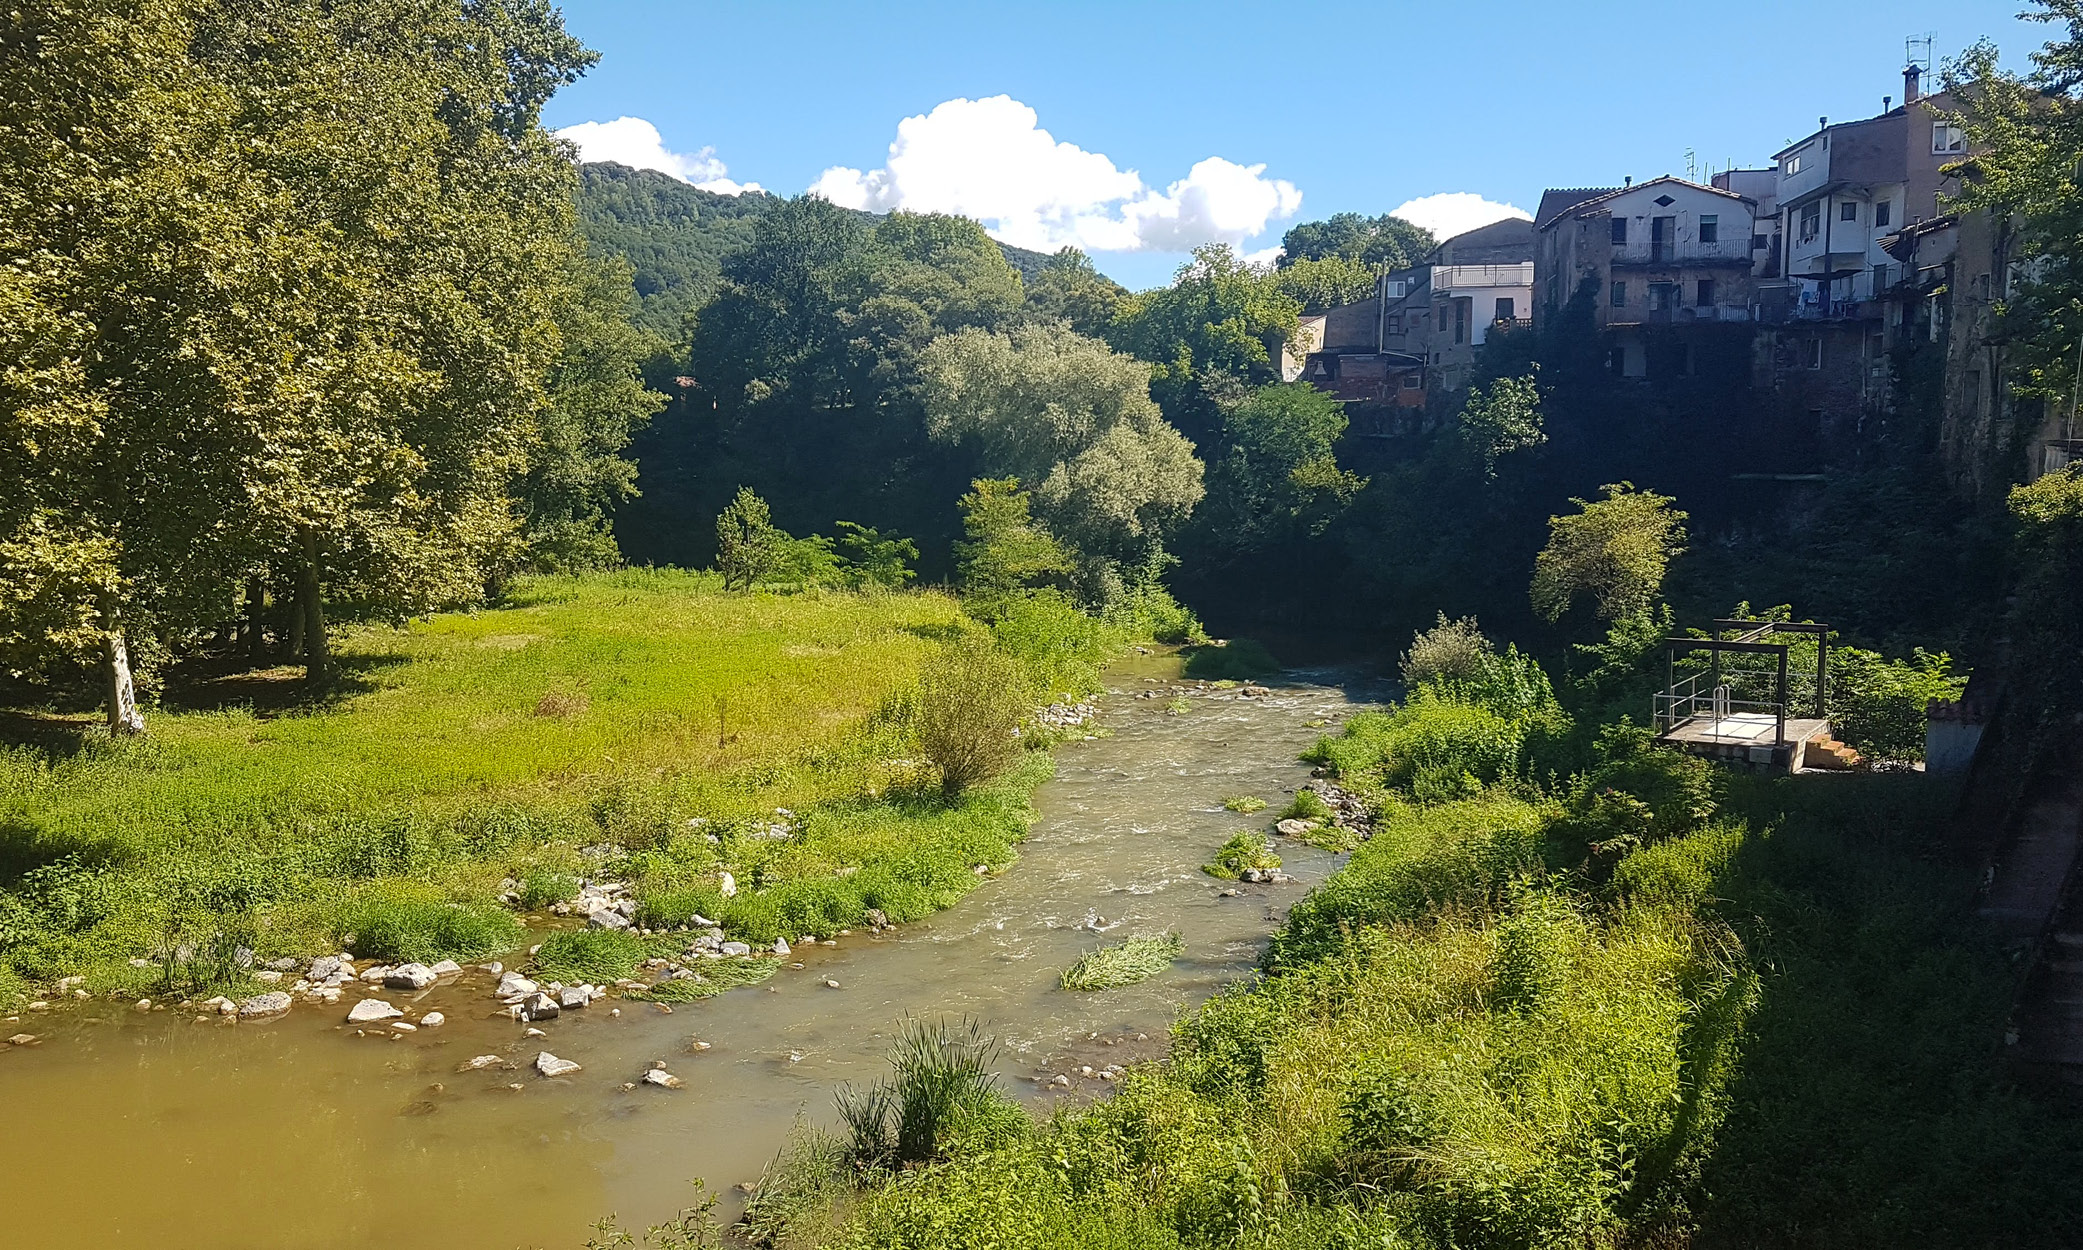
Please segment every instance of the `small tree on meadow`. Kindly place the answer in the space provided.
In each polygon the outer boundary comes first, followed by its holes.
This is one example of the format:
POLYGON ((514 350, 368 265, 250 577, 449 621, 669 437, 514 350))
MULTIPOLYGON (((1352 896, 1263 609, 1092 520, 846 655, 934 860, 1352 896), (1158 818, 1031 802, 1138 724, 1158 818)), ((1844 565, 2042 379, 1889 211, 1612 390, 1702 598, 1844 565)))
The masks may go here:
POLYGON ((772 524, 768 504, 748 487, 741 487, 733 501, 718 516, 716 566, 723 577, 726 589, 747 590, 770 575, 783 560, 790 536, 772 524))
POLYGON ((1017 730, 1030 708, 1029 686, 1020 666, 985 637, 967 639, 947 646, 927 669, 922 679, 919 718, 920 753, 940 772, 944 796, 952 798, 1005 772, 1023 749, 1017 730))
POLYGON ((1020 489, 1016 478, 974 480, 971 491, 959 500, 967 540, 954 544, 962 589, 980 616, 992 616, 1008 599, 1028 589, 1070 573, 1073 560, 1060 542, 1031 513, 1029 495, 1020 489))
POLYGON ((1592 597, 1599 618, 1610 621, 1648 611, 1658 596, 1671 559, 1685 550, 1687 513, 1673 508, 1674 498, 1635 489, 1629 482, 1603 486, 1604 498, 1591 502, 1573 498, 1577 514, 1549 517, 1549 540, 1537 557, 1530 592, 1533 607, 1546 621, 1558 621, 1581 595, 1592 597))

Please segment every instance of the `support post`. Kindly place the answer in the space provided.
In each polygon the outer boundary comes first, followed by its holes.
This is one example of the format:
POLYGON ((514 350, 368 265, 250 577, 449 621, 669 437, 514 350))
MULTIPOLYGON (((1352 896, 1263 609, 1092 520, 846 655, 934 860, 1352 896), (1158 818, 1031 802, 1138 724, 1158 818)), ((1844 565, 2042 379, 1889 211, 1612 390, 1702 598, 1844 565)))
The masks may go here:
POLYGON ((1815 716, 1818 720, 1826 718, 1826 700, 1827 658, 1829 649, 1828 634, 1820 634, 1818 638, 1818 649, 1816 683, 1815 716))
POLYGON ((1775 747, 1783 747, 1786 743, 1785 726, 1788 691, 1788 648, 1783 646, 1779 649, 1778 662, 1777 691, 1777 721, 1775 747))

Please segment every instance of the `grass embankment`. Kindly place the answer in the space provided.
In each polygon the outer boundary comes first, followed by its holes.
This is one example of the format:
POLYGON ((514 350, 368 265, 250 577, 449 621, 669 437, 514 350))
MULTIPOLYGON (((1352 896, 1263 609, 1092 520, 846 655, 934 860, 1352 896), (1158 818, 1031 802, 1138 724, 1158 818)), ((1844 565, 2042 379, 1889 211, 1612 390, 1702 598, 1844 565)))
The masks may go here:
MULTIPOLYGON (((505 877, 521 881, 526 905, 541 908, 575 891, 578 878, 620 877, 635 884, 642 925, 677 925, 698 912, 754 943, 858 924, 869 907, 899 922, 950 904, 976 883, 975 866, 1002 867, 1025 830, 1027 794, 1049 767, 1038 751, 1002 779, 946 802, 912 756, 918 674, 943 643, 973 626, 944 594, 724 595, 709 575, 637 571, 526 582, 495 610, 441 616, 403 628, 353 627, 338 635, 342 683, 320 704, 299 703, 291 672, 247 674, 175 687, 142 740, 109 742, 86 723, 26 710, 7 717, 25 743, 0 752, 0 981, 86 974, 89 991, 145 989, 165 975, 127 961, 187 945, 198 954, 180 973, 191 982, 224 973, 240 945, 267 957, 332 949, 351 936, 358 953, 379 957, 470 958, 514 945, 520 925, 496 900, 505 877), (719 871, 735 875, 737 897, 723 898, 719 871)), ((1036 684, 1087 680, 1096 640, 1052 637, 1036 684)))
POLYGON ((929 1166, 862 1176, 829 1167, 846 1153, 806 1138, 776 1173, 776 1201, 755 1204, 753 1227, 783 1247, 1566 1247, 1609 1245, 2074 1245, 2083 1231, 2071 1184, 2083 1156, 2083 1123, 2010 1090, 1997 1062, 2015 971, 1965 914, 1970 888, 1929 855, 1948 805, 1942 784, 1917 775, 1767 779, 1731 774, 1648 745, 1639 731, 1609 731, 1580 775, 1535 788, 1525 746, 1559 711, 1543 698, 1484 701, 1433 689, 1383 716, 1363 718, 1313 753, 1376 808, 1376 836, 1293 912, 1271 947, 1266 978, 1217 997, 1178 1024, 1170 1062, 1132 1072, 1115 1097, 1045 1121, 952 1124, 929 1166))

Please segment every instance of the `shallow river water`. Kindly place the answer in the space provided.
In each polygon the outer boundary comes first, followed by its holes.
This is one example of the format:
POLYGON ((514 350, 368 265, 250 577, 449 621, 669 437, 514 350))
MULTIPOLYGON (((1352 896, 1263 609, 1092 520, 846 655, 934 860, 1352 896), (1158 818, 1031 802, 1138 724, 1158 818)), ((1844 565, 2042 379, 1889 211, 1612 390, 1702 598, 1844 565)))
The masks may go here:
POLYGON ((804 950, 770 982, 670 1011, 633 1001, 567 1012, 533 1040, 493 1002, 489 976, 473 971, 425 993, 414 1010, 442 1009, 449 1024, 391 1040, 342 1026, 345 1009, 303 1004, 276 1022, 229 1024, 96 1002, 16 1024, 46 1039, 32 1049, 0 1048, 0 1246, 244 1250, 458 1247, 577 1249, 605 1213, 639 1229, 694 1201, 694 1177, 719 1190, 756 1178, 799 1116, 830 1124, 836 1088, 879 1078, 894 1028, 905 1017, 975 1016, 1002 1043, 1005 1086, 1038 1106, 1104 1091, 1076 1070, 1159 1055, 1176 1012, 1248 973, 1283 910, 1336 865, 1334 856, 1282 842, 1290 884, 1246 886, 1232 899, 1198 869, 1231 832, 1267 822, 1221 810, 1224 795, 1254 793, 1278 805, 1308 775, 1296 754, 1373 694, 1322 675, 1274 685, 1268 697, 1190 689, 1186 712, 1168 712, 1174 685, 1153 659, 1115 669, 1099 721, 1113 735, 1059 747, 1057 775, 1036 794, 1040 815, 1015 865, 945 913, 893 933, 804 950), (1136 986, 1085 995, 1059 990, 1056 976, 1083 952, 1132 934, 1180 931, 1188 951, 1169 973, 1136 986), (543 1048, 584 1065, 579 1073, 546 1081, 528 1066, 543 1048), (621 1087, 662 1058, 686 1088, 621 1087), (513 1070, 457 1071, 482 1053, 506 1056, 513 1070), (1042 1085, 1057 1072, 1074 1076, 1068 1092, 1042 1085))

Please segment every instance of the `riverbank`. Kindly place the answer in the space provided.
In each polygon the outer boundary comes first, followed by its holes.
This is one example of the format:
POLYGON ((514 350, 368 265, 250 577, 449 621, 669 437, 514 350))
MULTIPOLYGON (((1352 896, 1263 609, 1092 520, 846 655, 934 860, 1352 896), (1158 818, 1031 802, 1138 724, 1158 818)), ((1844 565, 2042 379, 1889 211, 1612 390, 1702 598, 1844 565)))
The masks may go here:
POLYGON ((944 593, 726 595, 709 574, 633 571, 524 582, 496 609, 341 631, 339 683, 312 697, 291 669, 220 673, 176 683, 140 740, 109 742, 83 718, 18 708, 5 721, 17 744, 0 753, 0 1006, 85 998, 251 998, 309 980, 310 959, 341 952, 388 964, 474 961, 532 944, 553 910, 635 931, 723 930, 727 939, 758 946, 921 917, 950 904, 1009 862, 1029 820, 1028 796, 1050 770, 1045 747, 1091 713, 1077 702, 1092 680, 1061 663, 1031 662, 1037 691, 1062 682, 1024 761, 996 782, 945 800, 913 748, 910 720, 920 671, 949 639, 979 630, 944 593), (591 906, 603 882, 615 883, 614 909, 591 906))
POLYGON ((579 1246, 608 1211, 635 1227, 658 1222, 697 1197, 686 1182, 700 1176, 724 1195, 727 1219, 798 1119, 827 1120, 838 1088, 875 1080, 895 1029, 908 1018, 976 1017, 1003 1043, 997 1076, 1039 1112, 1109 1090, 1108 1067, 1161 1056, 1176 1015, 1252 971, 1280 915, 1340 862, 1335 854, 1282 841, 1284 883, 1229 882, 1200 869, 1236 829, 1264 825, 1310 776, 1298 753, 1376 695, 1372 689, 1276 680, 1264 695, 1178 679, 1176 658, 1132 655, 1110 669, 1093 737, 1061 743, 1016 862, 946 910, 896 929, 835 935, 836 945, 795 946, 763 983, 709 1001, 656 1004, 613 998, 533 1023, 507 1017, 492 974, 467 968, 419 994, 366 986, 329 1008, 237 1024, 101 1001, 23 1024, 44 1039, 26 1050, 0 1046, 0 1090, 19 1119, 38 1126, 37 1148, 17 1158, 0 1190, 16 1197, 0 1240, 113 1247, 298 1247, 579 1246), (1133 935, 1178 932, 1186 952, 1161 974, 1115 990, 1066 992, 1057 978, 1082 955, 1133 935), (347 1025, 347 1007, 363 993, 404 1009, 408 1023, 440 1010, 447 1022, 390 1037, 389 1022, 347 1025), (296 1191, 227 1217, 225 1193, 296 1191), (542 1050, 582 1066, 566 1076, 543 1077, 533 1065, 542 1050), (683 1088, 645 1086, 642 1076, 661 1060, 683 1088), (1239 795, 1265 800, 1265 810, 1245 816, 1222 806, 1239 795), (124 1178, 122 1202, 101 1201, 111 1176, 124 1178), (460 1071, 482 1054, 498 1064, 460 1071))

